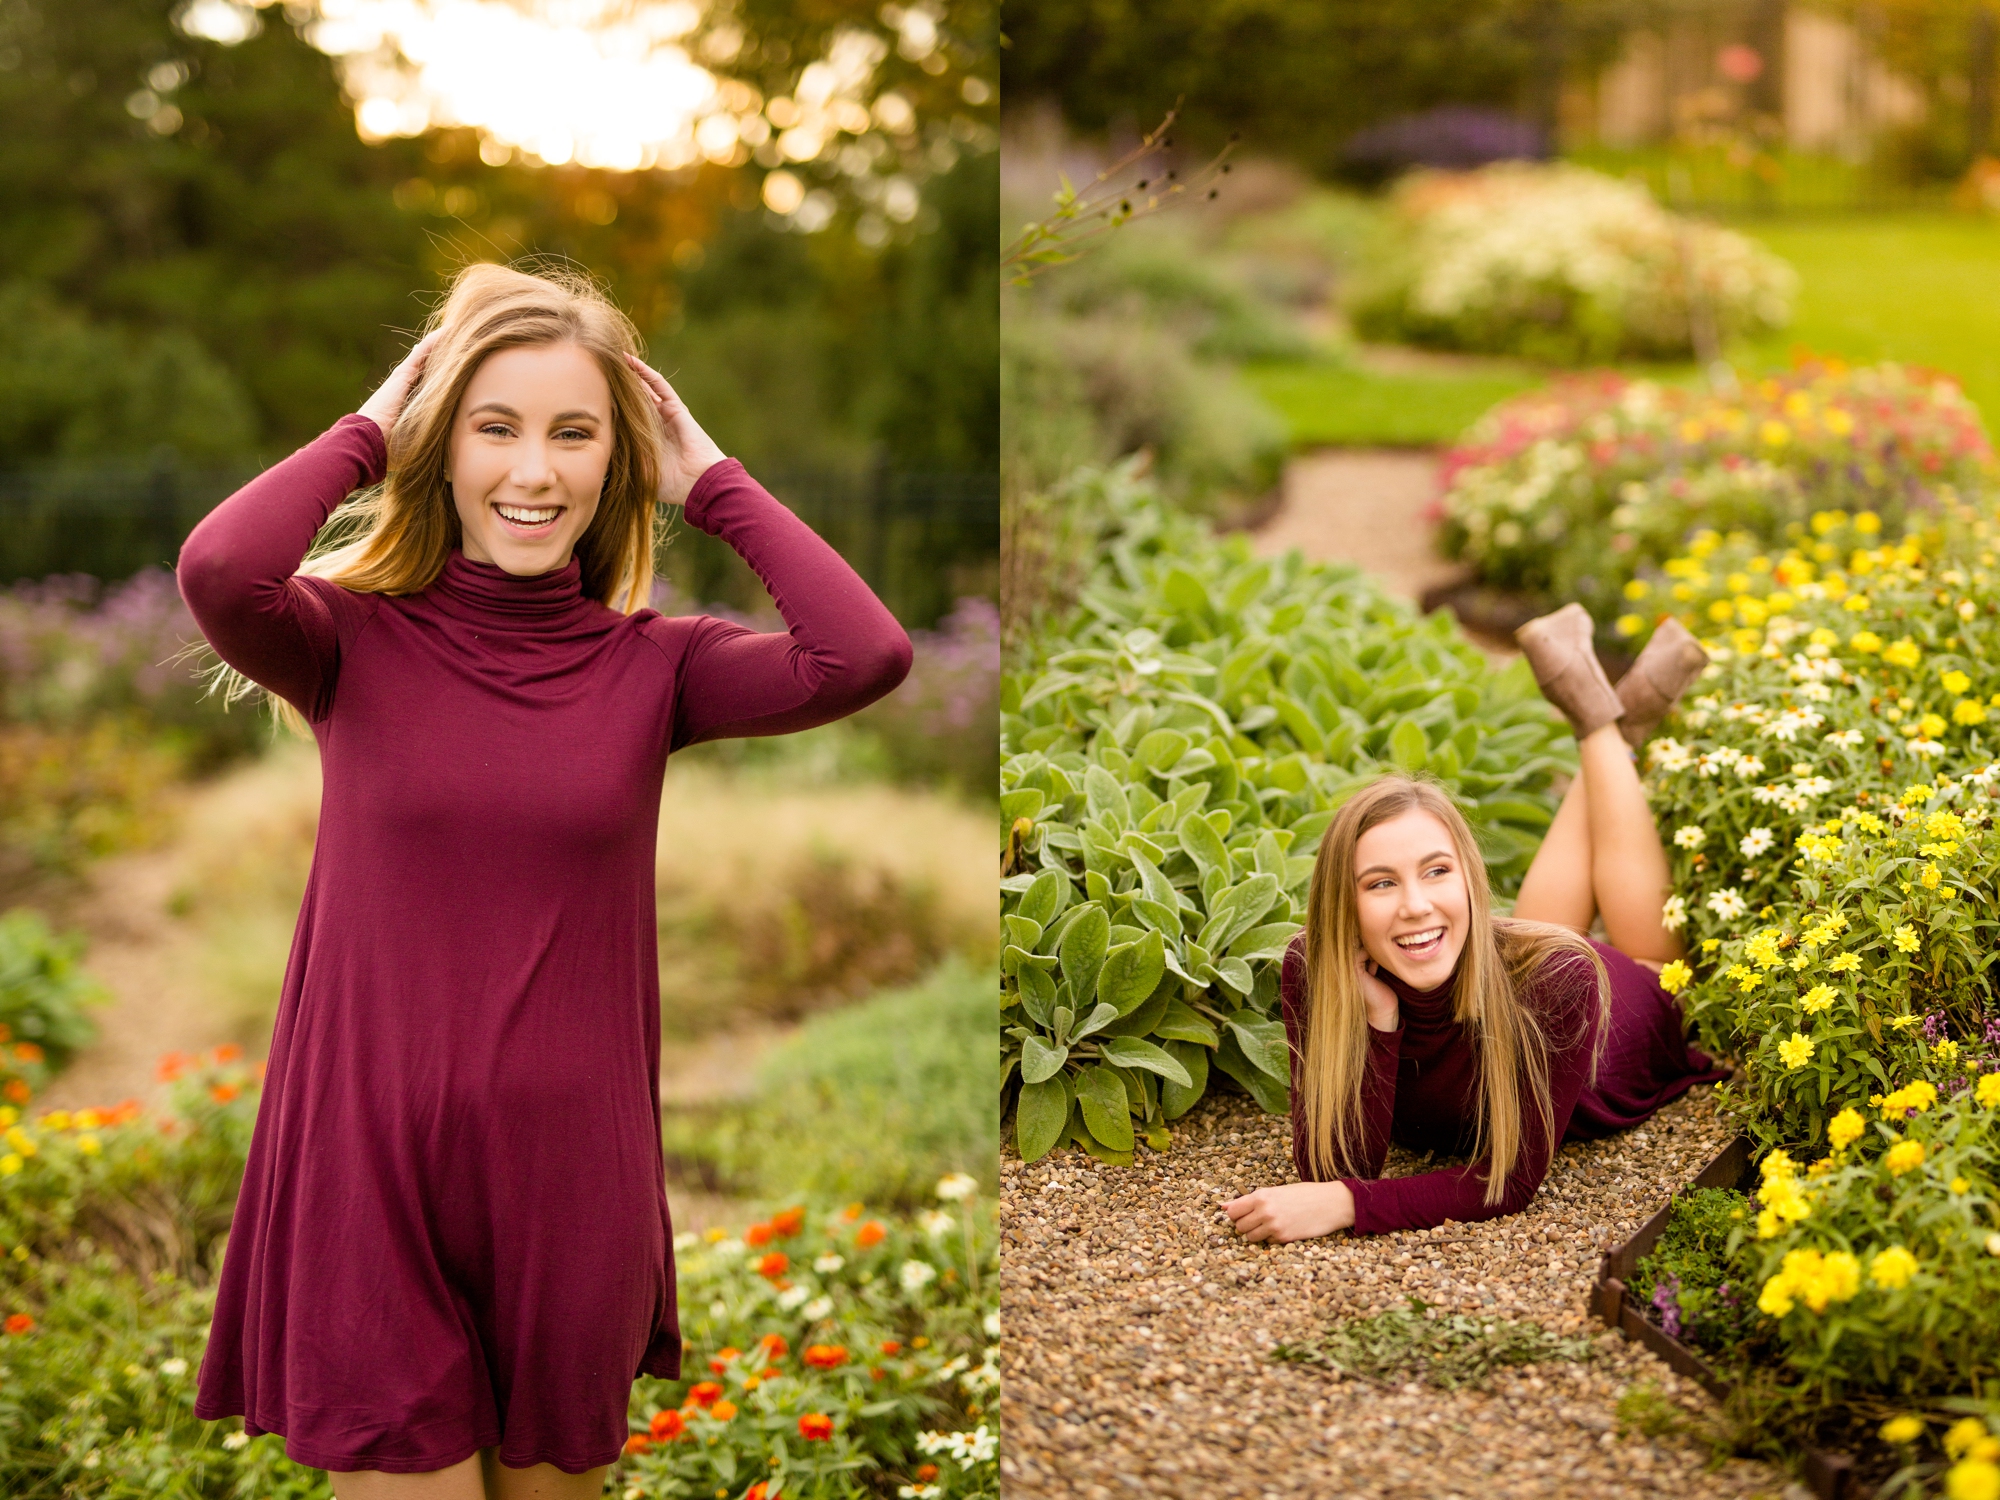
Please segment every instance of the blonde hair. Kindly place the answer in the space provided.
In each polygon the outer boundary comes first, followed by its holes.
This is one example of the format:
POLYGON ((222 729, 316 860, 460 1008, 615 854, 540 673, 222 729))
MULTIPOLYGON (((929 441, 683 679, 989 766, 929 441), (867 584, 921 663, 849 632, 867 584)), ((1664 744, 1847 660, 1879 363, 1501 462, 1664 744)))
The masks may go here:
MULTIPOLYGON (((652 395, 623 356, 639 353, 640 341, 631 322, 588 277, 560 268, 540 267, 533 273, 483 262, 463 267, 422 331, 440 334, 407 395, 388 438, 386 480, 340 508, 297 574, 323 578, 355 592, 394 595, 419 594, 436 580, 462 535, 447 479, 452 423, 465 390, 484 359, 503 349, 573 344, 596 358, 611 393, 611 453, 596 512, 576 544, 583 594, 627 615, 649 604, 653 587, 664 432, 652 395)), ((211 688, 231 703, 260 689, 225 665, 213 670, 211 688)), ((269 699, 279 720, 300 733, 309 733, 304 716, 273 693, 269 699)))
POLYGON ((1597 1027, 1590 1068, 1593 1082, 1609 1019, 1609 985, 1603 962, 1586 941, 1565 927, 1493 916, 1486 867, 1469 825, 1443 789, 1434 783, 1392 773, 1371 782, 1343 805, 1321 839, 1310 888, 1305 936, 1305 1010, 1298 1107, 1303 1110, 1308 1161, 1320 1181, 1351 1172, 1362 1157, 1364 1084, 1368 1055, 1366 1004, 1354 958, 1363 948, 1355 876, 1356 845, 1366 831, 1412 810, 1432 813, 1448 830, 1467 884, 1470 917, 1464 946, 1454 971, 1453 1016, 1470 1032, 1477 1053, 1476 1136, 1474 1155, 1488 1160, 1485 1203, 1499 1203, 1521 1150, 1526 1096, 1541 1117, 1545 1139, 1554 1136, 1548 1067, 1549 1040, 1542 1021, 1519 997, 1523 987, 1545 961, 1567 954, 1584 956, 1595 970, 1597 1027))

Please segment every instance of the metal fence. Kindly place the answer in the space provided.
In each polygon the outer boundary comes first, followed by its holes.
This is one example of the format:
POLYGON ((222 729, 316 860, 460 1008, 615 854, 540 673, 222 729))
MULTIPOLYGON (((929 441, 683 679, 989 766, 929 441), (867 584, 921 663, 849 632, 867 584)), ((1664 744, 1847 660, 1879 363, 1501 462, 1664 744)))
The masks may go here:
MULTIPOLYGON (((929 626, 946 613, 959 593, 989 587, 998 549, 998 480, 995 474, 916 474, 876 471, 760 473, 755 477, 846 557, 907 626, 929 626)), ((210 509, 257 472, 255 468, 193 470, 163 463, 0 474, 0 585, 60 573, 87 573, 105 579, 123 578, 147 566, 171 566, 187 533, 210 509)), ((765 601, 762 585, 726 544, 676 520, 660 559, 662 571, 688 599, 750 609, 765 601)))

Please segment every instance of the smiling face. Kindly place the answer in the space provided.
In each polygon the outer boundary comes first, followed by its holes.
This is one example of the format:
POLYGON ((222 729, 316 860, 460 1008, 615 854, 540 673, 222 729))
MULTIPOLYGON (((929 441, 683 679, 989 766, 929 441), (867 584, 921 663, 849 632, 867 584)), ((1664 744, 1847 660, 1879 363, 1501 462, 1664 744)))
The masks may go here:
POLYGON ((1470 898, 1464 870, 1448 828, 1432 813, 1413 808, 1362 833, 1355 845, 1355 891, 1360 932, 1367 955, 1417 990, 1430 990, 1444 983, 1452 974, 1466 940, 1470 915, 1470 898))
POLYGON ((490 355, 477 367, 460 400, 450 435, 450 485, 462 532, 461 548, 467 559, 496 565, 512 575, 532 576, 563 568, 595 513, 612 452, 612 395, 606 378, 593 355, 568 343, 507 348, 490 355))

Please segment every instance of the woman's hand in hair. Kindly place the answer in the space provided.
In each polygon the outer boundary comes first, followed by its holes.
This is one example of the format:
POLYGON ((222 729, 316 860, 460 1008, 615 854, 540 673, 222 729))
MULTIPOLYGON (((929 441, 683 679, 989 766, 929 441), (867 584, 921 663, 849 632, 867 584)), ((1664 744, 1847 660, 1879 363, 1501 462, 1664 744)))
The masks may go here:
POLYGON ((420 340, 395 367, 377 389, 359 409, 359 414, 369 417, 381 430, 386 441, 391 433, 409 393, 439 335, 434 331, 420 340))
POLYGON ((1257 1189, 1222 1205, 1236 1229, 1245 1239, 1284 1242, 1323 1236, 1340 1229, 1351 1228, 1356 1217, 1352 1193, 1343 1182, 1301 1182, 1257 1189))
POLYGON ((703 471, 727 456, 701 428, 666 379, 634 355, 626 355, 628 361, 650 391, 663 424, 668 444, 662 468, 660 502, 668 504, 682 504, 703 471))
POLYGON ((1356 953, 1356 967, 1367 1009, 1368 1023, 1375 1030, 1387 1032, 1395 1031, 1400 1024, 1400 1006, 1396 994, 1379 976, 1379 967, 1363 950, 1356 953))

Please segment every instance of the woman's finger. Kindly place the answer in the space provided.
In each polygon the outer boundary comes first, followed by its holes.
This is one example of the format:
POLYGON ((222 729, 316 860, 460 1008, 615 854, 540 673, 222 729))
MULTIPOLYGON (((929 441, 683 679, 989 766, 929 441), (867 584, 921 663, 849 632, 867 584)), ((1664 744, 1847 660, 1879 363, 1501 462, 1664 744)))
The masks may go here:
POLYGON ((652 393, 657 401, 664 405, 674 397, 670 386, 664 377, 637 356, 628 353, 625 357, 652 393))

